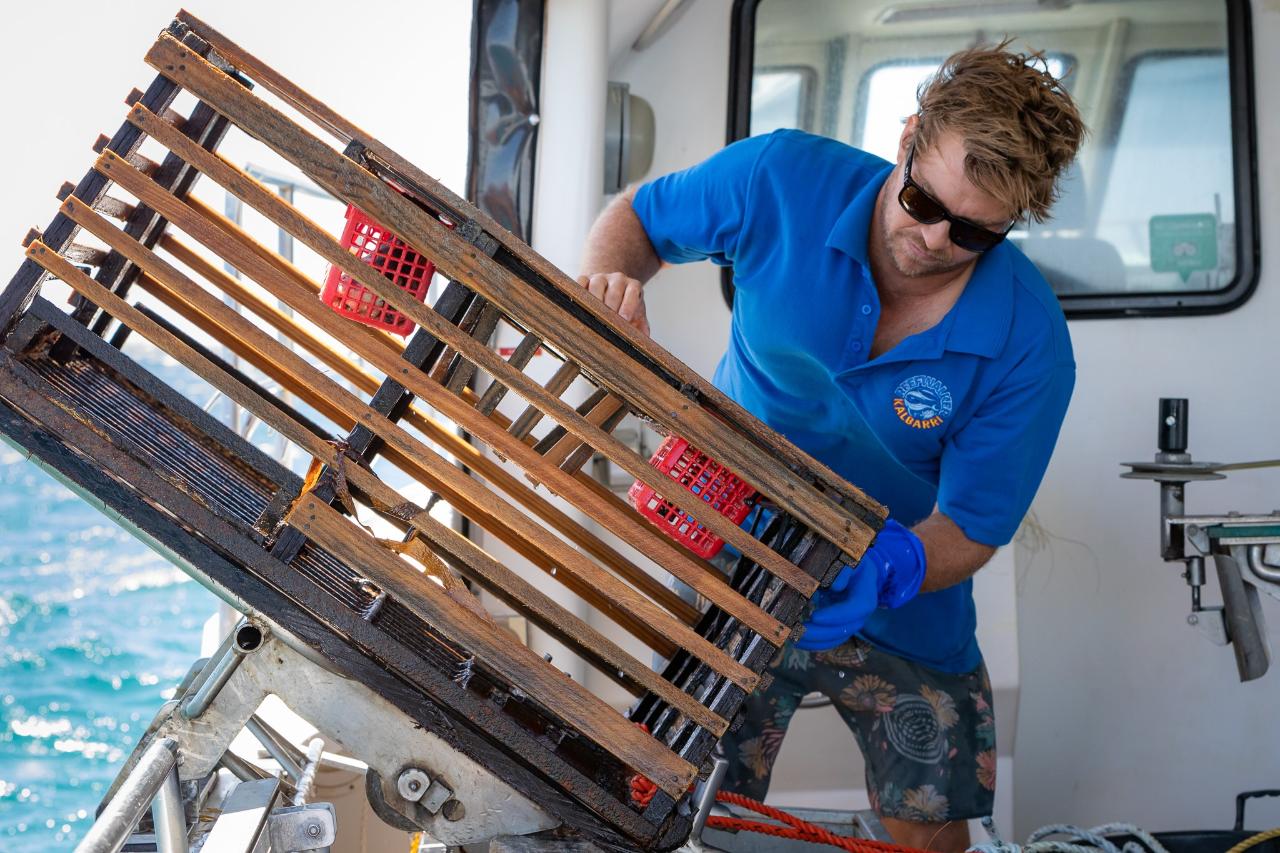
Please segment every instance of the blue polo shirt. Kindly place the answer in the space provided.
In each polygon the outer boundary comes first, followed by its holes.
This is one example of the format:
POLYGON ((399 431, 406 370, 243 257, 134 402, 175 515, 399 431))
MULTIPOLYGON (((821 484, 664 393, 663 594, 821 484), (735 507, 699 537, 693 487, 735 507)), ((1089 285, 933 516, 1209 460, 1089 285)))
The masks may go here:
MULTIPOLYGON (((888 507, 892 516, 909 527, 940 509, 974 541, 998 547, 1011 540, 1042 479, 1073 389, 1075 369, 1066 323, 1054 293, 1028 259, 1007 240, 981 256, 959 300, 937 325, 907 338, 875 359, 868 358, 881 307, 869 266, 867 245, 876 199, 893 166, 883 159, 827 138, 786 130, 734 143, 700 164, 642 186, 632 204, 659 257, 672 264, 706 259, 733 267, 736 291, 729 342, 714 376, 714 384, 782 435, 888 507)), ((980 664, 970 580, 946 589, 921 595, 898 610, 876 610, 861 634, 876 646, 947 672, 970 672, 980 664)))

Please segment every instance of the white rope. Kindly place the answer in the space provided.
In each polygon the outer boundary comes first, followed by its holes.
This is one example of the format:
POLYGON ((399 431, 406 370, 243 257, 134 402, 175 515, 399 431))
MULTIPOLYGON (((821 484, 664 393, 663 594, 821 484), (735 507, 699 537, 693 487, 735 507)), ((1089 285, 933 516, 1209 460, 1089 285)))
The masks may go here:
POLYGON ((986 843, 975 845, 969 848, 970 853, 1100 853, 1167 853, 1166 849, 1148 833, 1131 824, 1113 823, 1102 825, 1089 829, 1063 824, 1048 825, 1033 832, 1024 845, 1003 841, 991 817, 982 818, 982 825, 992 840, 986 843), (1136 840, 1126 842, 1121 848, 1105 836, 1116 834, 1133 835, 1136 840), (1067 836, 1062 840, 1051 839, 1051 836, 1067 836))
POLYGON ((305 804, 318 769, 324 747, 323 739, 316 737, 309 742, 306 755, 306 764, 297 785, 293 799, 293 806, 301 806, 305 804))

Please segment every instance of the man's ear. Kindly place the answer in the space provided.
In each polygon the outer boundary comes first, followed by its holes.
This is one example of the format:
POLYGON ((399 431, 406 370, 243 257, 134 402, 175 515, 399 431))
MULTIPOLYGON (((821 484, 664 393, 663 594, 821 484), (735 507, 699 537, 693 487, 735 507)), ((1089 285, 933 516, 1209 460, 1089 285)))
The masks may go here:
POLYGON ((902 165, 905 161, 907 151, 918 127, 919 123, 919 118, 918 114, 913 114, 906 119, 902 133, 899 142, 899 147, 897 155, 897 164, 902 165))

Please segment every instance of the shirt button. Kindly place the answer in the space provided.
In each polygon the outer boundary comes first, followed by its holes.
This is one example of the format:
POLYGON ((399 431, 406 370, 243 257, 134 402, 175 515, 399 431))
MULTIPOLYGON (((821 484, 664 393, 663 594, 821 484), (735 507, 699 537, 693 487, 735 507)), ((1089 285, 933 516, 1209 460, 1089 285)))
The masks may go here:
POLYGON ((862 351, 862 344, 859 342, 854 342, 851 348, 854 353, 862 351))
POLYGON ((872 306, 864 304, 861 308, 861 313, 864 315, 869 315, 872 310, 872 306))

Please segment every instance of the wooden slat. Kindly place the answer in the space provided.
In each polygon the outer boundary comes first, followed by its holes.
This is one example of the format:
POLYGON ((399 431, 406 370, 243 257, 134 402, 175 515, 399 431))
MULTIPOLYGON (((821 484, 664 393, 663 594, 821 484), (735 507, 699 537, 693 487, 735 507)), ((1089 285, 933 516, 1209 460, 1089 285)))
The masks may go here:
MULTIPOLYGON (((587 421, 597 426, 602 426, 616 414, 626 408, 626 402, 614 395, 605 395, 590 411, 586 416, 587 421)), ((559 466, 576 450, 583 445, 582 441, 566 434, 544 454, 544 458, 552 464, 559 466)))
MULTIPOLYGON (((451 392, 457 394, 468 384, 475 373, 475 366, 447 346, 431 375, 433 379, 441 383, 451 392)), ((501 318, 501 312, 495 305, 477 297, 473 302, 467 316, 459 326, 471 337, 486 347, 501 318)))
POLYGON ((104 261, 107 253, 102 250, 74 243, 71 243, 64 248, 63 253, 71 262, 97 267, 104 261))
MULTIPOLYGON (((545 385, 547 392, 558 397, 565 391, 580 374, 580 367, 572 361, 566 361, 560 365, 545 385)), ((518 439, 523 440, 528 436, 541 420, 544 415, 540 409, 533 405, 529 405, 508 427, 509 433, 518 439)))
POLYGON ((265 88, 346 143, 355 141, 364 147, 367 153, 457 211, 465 211, 488 233, 498 238, 516 256, 604 326, 623 339, 629 347, 698 392, 713 409, 726 415, 740 440, 761 446, 792 469, 811 472, 820 483, 863 507, 870 515, 885 518, 888 511, 820 462, 793 445, 651 339, 624 322, 576 282, 505 229, 483 211, 478 210, 402 156, 288 80, 252 54, 197 17, 184 10, 177 16, 219 53, 265 88))
MULTIPOLYGON (((268 361, 291 376, 292 384, 303 386, 323 398, 322 412, 335 405, 347 413, 352 423, 359 422, 377 434, 426 482, 445 492, 462 513, 500 535, 508 530, 538 553, 555 559, 555 563, 580 581, 580 590, 601 612, 650 640, 654 631, 700 658, 747 690, 759 681, 757 675, 616 578, 608 574, 500 500, 495 502, 479 484, 313 367, 295 353, 240 316, 164 261, 73 200, 65 203, 63 212, 215 321, 216 326, 234 333, 238 339, 253 346, 268 361)), ((600 636, 593 630, 589 642, 598 642, 600 636)), ((403 502, 403 498, 387 503, 390 507, 403 502)), ((252 275, 248 267, 241 270, 252 275)))
MULTIPOLYGON (((394 595, 418 616, 482 657, 485 663, 633 768, 647 776, 671 796, 681 797, 696 774, 696 769, 624 719, 617 712, 490 623, 480 620, 446 595, 443 589, 382 548, 368 535, 313 499, 307 505, 306 520, 313 525, 306 533, 324 537, 322 545, 360 567, 380 586, 394 595), (334 523, 346 526, 341 533, 335 532, 334 523)), ((244 407, 320 459, 338 465, 338 451, 275 409, 131 306, 93 281, 38 240, 29 247, 26 256, 143 336, 244 407)), ((381 481, 359 467, 352 467, 349 475, 358 488, 381 481)))
MULTIPOLYGON (((654 549, 648 556, 776 646, 782 644, 789 632, 785 626, 738 595, 718 573, 709 574, 684 551, 660 535, 634 513, 625 513, 584 493, 574 478, 546 464, 531 449, 492 426, 490 420, 473 417, 474 409, 383 348, 367 347, 361 325, 342 319, 274 273, 220 229, 209 229, 209 224, 120 159, 105 153, 96 166, 165 215, 171 222, 187 231, 237 268, 253 277, 276 296, 338 339, 346 339, 353 350, 457 423, 467 424, 475 435, 527 469, 537 469, 543 481, 592 517, 609 521, 617 533, 638 535, 654 549)), ((278 219, 303 242, 323 250, 340 264, 348 264, 350 257, 331 237, 255 181, 218 157, 191 152, 194 164, 211 179, 234 191, 244 193, 251 205, 268 217, 278 219)), ((440 334, 461 350, 474 346, 487 358, 501 362, 497 356, 442 320, 440 334)), ((360 279, 383 278, 357 262, 351 268, 360 279)), ((139 116, 158 140, 163 132, 154 116, 139 116)), ((519 373, 521 383, 537 384, 519 373)), ((432 319, 441 319, 428 309, 423 309, 432 319)), ((501 371, 486 364, 491 373, 501 371)))
MULTIPOLYGON (((797 517, 858 559, 874 534, 870 527, 837 505, 771 455, 753 453, 726 434, 724 423, 635 363, 621 357, 594 332, 522 282, 512 280, 512 274, 350 160, 336 152, 173 39, 163 34, 147 54, 147 61, 166 75, 170 75, 239 125, 252 127, 257 138, 331 193, 353 203, 435 261, 440 270, 526 322, 533 332, 569 353, 600 382, 627 399, 652 401, 647 413, 689 439, 767 495, 784 501, 797 517)), ((501 359, 447 324, 441 318, 344 251, 342 258, 328 257, 328 250, 337 245, 330 237, 320 253, 387 302, 495 376, 511 378, 509 384, 530 402, 539 404, 563 426, 658 491, 666 487, 661 476, 633 451, 581 418, 558 399, 546 399, 541 388, 521 375, 503 371, 501 359)), ((818 582, 697 500, 690 500, 691 514, 706 528, 807 596, 815 590, 818 582)))
POLYGON ((134 207, 127 203, 109 196, 103 196, 95 205, 95 209, 107 216, 124 221, 128 219, 133 213, 134 207))
MULTIPOLYGON (((461 438, 453 429, 411 407, 404 419, 410 425, 523 506, 618 575, 656 601, 686 623, 692 624, 701 614, 670 589, 557 508, 501 465, 461 438)), ((159 245, 199 275, 266 320, 296 343, 318 356, 361 391, 372 394, 379 386, 379 380, 365 372, 276 309, 259 299, 240 282, 224 272, 171 234, 165 234, 159 245)), ((225 229, 232 230, 245 242, 251 239, 227 219, 225 229)))
MULTIPOLYGON (((508 364, 522 372, 541 345, 541 341, 536 336, 526 335, 517 345, 507 359, 508 364)), ((476 404, 476 408, 479 413, 486 417, 495 410, 508 391, 507 386, 493 379, 476 404)))
MULTIPOLYGON (((575 474, 594 456, 594 449, 585 444, 579 444, 577 448, 568 455, 559 468, 570 474, 575 474)), ((619 408, 600 424, 602 429, 613 433, 630 412, 625 408, 619 408)))

